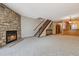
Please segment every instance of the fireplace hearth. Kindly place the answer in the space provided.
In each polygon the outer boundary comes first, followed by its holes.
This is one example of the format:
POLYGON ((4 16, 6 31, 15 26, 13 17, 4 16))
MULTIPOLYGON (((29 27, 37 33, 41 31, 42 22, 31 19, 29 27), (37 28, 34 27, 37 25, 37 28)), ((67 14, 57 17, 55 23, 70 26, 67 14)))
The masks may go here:
POLYGON ((14 41, 17 40, 17 31, 6 31, 6 43, 9 43, 14 41))

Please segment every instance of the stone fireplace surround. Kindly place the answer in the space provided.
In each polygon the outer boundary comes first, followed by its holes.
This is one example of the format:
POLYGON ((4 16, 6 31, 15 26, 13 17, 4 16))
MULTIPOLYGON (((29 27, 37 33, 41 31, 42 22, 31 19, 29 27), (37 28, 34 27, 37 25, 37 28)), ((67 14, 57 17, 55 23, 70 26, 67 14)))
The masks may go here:
POLYGON ((6 6, 4 4, 0 3, 0 46, 2 46, 6 45, 6 32, 9 31, 17 31, 17 39, 18 41, 21 37, 21 16, 17 13, 12 10, 6 6))

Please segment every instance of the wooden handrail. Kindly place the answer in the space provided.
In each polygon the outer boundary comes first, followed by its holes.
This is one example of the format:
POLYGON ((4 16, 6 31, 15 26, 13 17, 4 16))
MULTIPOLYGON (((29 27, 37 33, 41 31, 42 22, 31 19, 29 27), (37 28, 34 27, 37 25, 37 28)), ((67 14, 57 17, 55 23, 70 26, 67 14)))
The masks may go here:
POLYGON ((44 30, 50 22, 50 20, 47 20, 47 22, 43 24, 42 29, 40 30, 39 37, 41 35, 44 30))
POLYGON ((52 20, 46 20, 43 25, 42 25, 34 36, 38 35, 39 38, 41 34, 47 26, 51 21, 52 20))
POLYGON ((44 21, 44 20, 39 24, 38 24, 34 30, 35 31, 44 21))

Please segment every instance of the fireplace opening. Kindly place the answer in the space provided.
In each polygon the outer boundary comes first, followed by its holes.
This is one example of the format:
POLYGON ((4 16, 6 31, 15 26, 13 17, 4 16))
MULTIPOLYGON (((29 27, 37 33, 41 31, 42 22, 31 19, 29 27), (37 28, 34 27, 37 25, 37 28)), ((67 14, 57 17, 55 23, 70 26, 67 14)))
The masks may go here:
POLYGON ((14 41, 17 40, 17 31, 6 31, 6 43, 9 43, 14 41))

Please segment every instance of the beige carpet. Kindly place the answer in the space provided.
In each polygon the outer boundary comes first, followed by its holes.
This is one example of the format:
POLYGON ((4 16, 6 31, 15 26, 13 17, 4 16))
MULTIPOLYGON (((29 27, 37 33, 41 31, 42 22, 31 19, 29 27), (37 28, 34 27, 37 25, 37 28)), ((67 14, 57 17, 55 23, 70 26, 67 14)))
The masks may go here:
POLYGON ((6 45, 4 48, 0 48, 0 55, 4 55, 17 56, 60 56, 64 55, 67 56, 72 55, 70 56, 75 55, 73 56, 77 55, 76 56, 78 55, 79 57, 79 37, 77 36, 68 36, 54 35, 50 35, 52 36, 43 37, 39 38, 35 37, 30 38, 26 38, 20 42, 10 47, 6 47, 6 45))

